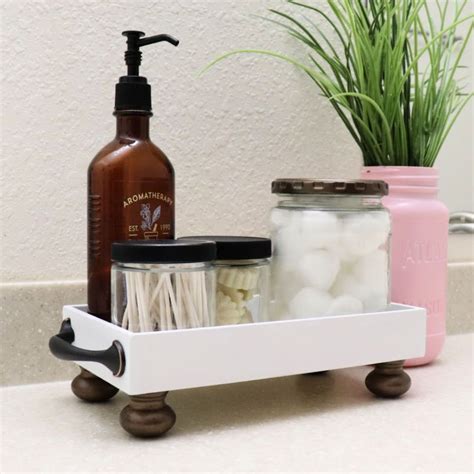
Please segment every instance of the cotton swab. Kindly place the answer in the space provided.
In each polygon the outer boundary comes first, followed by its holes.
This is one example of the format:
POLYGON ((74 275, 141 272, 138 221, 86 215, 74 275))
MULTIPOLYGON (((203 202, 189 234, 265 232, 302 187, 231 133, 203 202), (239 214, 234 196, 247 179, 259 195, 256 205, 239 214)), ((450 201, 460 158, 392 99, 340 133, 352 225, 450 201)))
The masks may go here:
POLYGON ((121 326, 134 332, 147 332, 155 330, 165 330, 189 328, 208 326, 212 324, 207 293, 206 272, 194 272, 180 273, 164 272, 159 275, 141 272, 125 272, 126 305, 122 317, 121 326))

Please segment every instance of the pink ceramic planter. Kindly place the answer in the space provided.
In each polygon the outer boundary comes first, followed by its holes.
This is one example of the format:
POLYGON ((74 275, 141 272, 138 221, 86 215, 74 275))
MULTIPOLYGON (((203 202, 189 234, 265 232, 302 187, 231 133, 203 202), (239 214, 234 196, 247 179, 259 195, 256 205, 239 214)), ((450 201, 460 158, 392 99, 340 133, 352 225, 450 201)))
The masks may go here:
POLYGON ((380 179, 389 183, 389 195, 383 199, 383 205, 390 210, 392 221, 391 258, 391 298, 393 302, 403 303, 427 308, 427 332, 426 353, 424 357, 407 361, 406 366, 414 366, 426 364, 434 360, 441 352, 445 337, 445 319, 447 276, 447 257, 449 212, 445 205, 437 200, 437 191, 438 171, 432 168, 420 167, 367 167, 363 168, 362 175, 364 179, 380 179))

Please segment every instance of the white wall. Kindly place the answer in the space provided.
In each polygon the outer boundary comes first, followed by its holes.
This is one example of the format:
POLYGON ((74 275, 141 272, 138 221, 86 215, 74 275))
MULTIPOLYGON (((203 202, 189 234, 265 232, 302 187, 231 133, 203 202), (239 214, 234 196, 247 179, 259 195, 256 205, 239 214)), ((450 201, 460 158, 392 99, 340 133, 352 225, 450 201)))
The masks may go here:
MULTIPOLYGON (((465 108, 449 134, 437 160, 436 166, 440 173, 440 197, 447 205, 451 211, 469 211, 474 212, 474 151, 473 147, 474 123, 474 100, 471 99, 470 103, 465 108)), ((460 75, 464 80, 466 91, 473 91, 474 83, 474 71, 473 67, 474 59, 473 36, 463 57, 462 65, 467 68, 460 75)), ((469 27, 469 21, 459 27, 459 36, 465 36, 469 27)), ((465 13, 474 13, 474 2, 470 0, 465 13)), ((449 0, 453 11, 456 2, 449 0)))
POLYGON ((85 278, 86 244, 86 169, 94 155, 114 134, 113 102, 115 81, 124 73, 123 55, 125 40, 120 33, 127 29, 140 29, 148 34, 171 33, 182 41, 178 49, 166 44, 149 46, 144 49, 143 72, 153 87, 154 116, 152 123, 152 137, 174 163, 177 179, 177 229, 179 234, 200 233, 234 233, 265 234, 268 208, 273 204, 269 183, 276 177, 357 177, 360 164, 359 152, 326 100, 322 99, 306 77, 285 64, 260 57, 237 57, 219 65, 202 78, 198 78, 198 71, 219 54, 237 48, 256 47, 299 53, 293 41, 275 27, 251 16, 255 14, 265 15, 266 7, 282 5, 279 0, 258 0, 46 1, 2 1, 2 95, 1 149, 2 281, 72 280, 85 278))
POLYGON ((473 127, 474 121, 474 112, 473 99, 462 113, 459 119, 448 136, 444 146, 441 151, 435 166, 438 168, 440 175, 439 185, 440 189, 439 197, 447 205, 451 212, 458 211, 469 211, 474 212, 474 158, 473 139, 474 131, 473 127))

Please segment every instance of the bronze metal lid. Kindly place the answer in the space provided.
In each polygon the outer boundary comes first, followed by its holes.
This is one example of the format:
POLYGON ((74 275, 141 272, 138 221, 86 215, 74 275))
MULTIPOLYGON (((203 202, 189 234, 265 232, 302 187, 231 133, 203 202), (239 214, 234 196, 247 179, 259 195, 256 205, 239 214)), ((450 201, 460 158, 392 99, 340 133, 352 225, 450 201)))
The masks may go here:
POLYGON ((278 179, 272 182, 272 193, 279 194, 313 194, 332 195, 336 194, 347 195, 351 195, 384 196, 388 194, 388 184, 381 180, 345 180, 343 181, 329 180, 294 179, 278 179))

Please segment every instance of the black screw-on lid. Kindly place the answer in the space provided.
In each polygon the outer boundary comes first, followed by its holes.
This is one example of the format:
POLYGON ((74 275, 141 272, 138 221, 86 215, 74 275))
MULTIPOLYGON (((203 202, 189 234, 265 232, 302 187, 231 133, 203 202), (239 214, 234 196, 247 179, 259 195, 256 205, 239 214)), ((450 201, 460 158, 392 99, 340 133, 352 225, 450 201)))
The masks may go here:
POLYGON ((157 263, 163 264, 172 263, 188 263, 209 262, 215 260, 216 256, 216 244, 211 241, 200 241, 180 239, 181 240, 135 240, 116 242, 112 243, 112 259, 114 262, 125 263, 150 264, 157 263))
POLYGON ((190 236, 182 237, 183 240, 214 241, 217 249, 216 260, 246 260, 270 258, 272 254, 272 249, 271 240, 267 238, 240 236, 207 236, 190 236))

